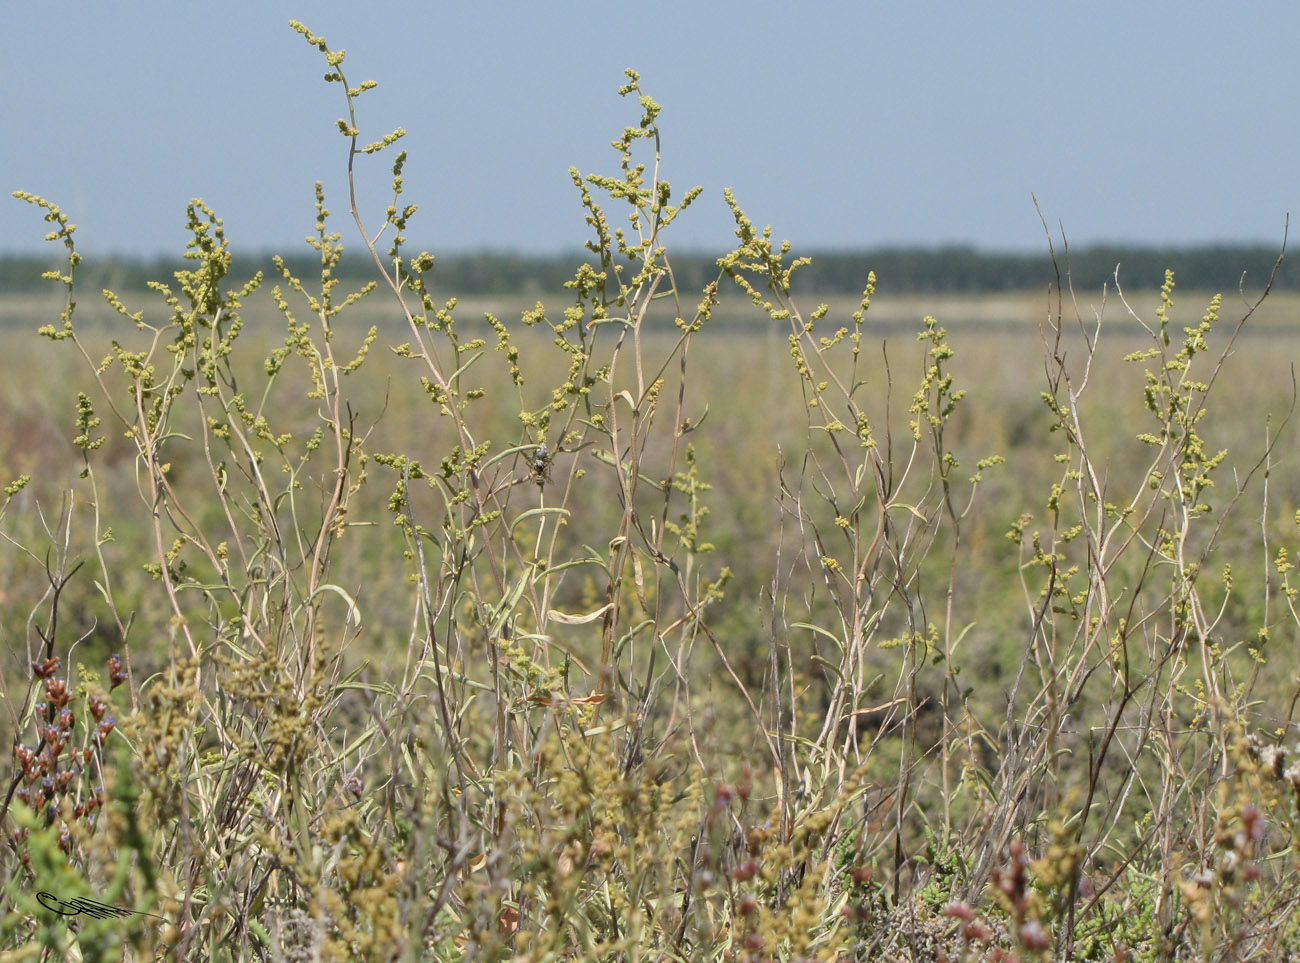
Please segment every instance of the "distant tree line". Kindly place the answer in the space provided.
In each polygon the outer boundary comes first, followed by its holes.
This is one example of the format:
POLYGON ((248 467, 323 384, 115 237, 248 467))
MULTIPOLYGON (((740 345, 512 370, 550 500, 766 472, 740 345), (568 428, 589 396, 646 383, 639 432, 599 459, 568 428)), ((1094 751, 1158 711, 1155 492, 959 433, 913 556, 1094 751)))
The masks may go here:
MULTIPOLYGON (((888 249, 865 252, 815 252, 801 282, 804 290, 828 293, 860 292, 869 269, 876 272, 880 292, 951 293, 1001 292, 1040 289, 1056 279, 1051 254, 1009 254, 986 252, 970 247, 888 249)), ((1069 251, 1068 259, 1059 249, 1056 258, 1063 282, 1071 281, 1077 291, 1093 290, 1108 282, 1113 285, 1117 269, 1120 284, 1131 289, 1158 287, 1163 283, 1166 269, 1173 269, 1180 287, 1225 291, 1236 290, 1244 279, 1248 289, 1261 289, 1271 275, 1279 253, 1277 248, 1223 245, 1180 248, 1139 248, 1114 245, 1069 251)), ((1300 265, 1284 260, 1275 285, 1290 288, 1300 281, 1300 265)))
MULTIPOLYGON (((880 293, 977 293, 1043 289, 1056 278, 1049 254, 995 253, 968 247, 945 247, 811 252, 812 264, 796 274, 797 291, 814 294, 858 294, 864 289, 868 271, 876 271, 880 293)), ((1120 282, 1131 290, 1161 285, 1166 267, 1175 271, 1181 288, 1236 290, 1244 277, 1248 290, 1259 290, 1270 276, 1279 251, 1270 247, 1221 245, 1177 248, 1144 248, 1110 245, 1070 251, 1068 261, 1059 251, 1057 260, 1064 280, 1067 269, 1077 291, 1093 290, 1113 280, 1118 266, 1120 282)), ((463 295, 550 295, 560 290, 583 257, 480 252, 439 255, 434 270, 440 290, 463 295)), ((83 290, 140 290, 148 280, 169 279, 184 261, 86 257, 78 273, 83 290)), ((62 267, 57 256, 0 255, 0 294, 42 290, 41 272, 62 267)), ((687 253, 672 258, 676 280, 683 290, 699 290, 717 274, 715 256, 687 253)), ((345 283, 360 283, 374 278, 374 263, 359 254, 348 254, 336 273, 345 283)), ((261 270, 274 275, 270 255, 237 254, 232 271, 237 279, 261 270)), ((319 262, 311 255, 286 257, 287 264, 300 277, 311 278, 319 271, 319 262)), ((1300 265, 1284 260, 1276 285, 1294 289, 1300 281, 1300 265)))

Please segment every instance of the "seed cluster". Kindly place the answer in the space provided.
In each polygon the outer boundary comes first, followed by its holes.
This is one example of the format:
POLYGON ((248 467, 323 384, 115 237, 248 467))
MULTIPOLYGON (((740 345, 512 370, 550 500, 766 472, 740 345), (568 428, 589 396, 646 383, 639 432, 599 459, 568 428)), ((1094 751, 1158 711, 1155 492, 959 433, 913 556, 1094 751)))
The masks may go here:
MULTIPOLYGON (((57 655, 30 663, 34 678, 44 691, 45 701, 35 705, 33 717, 37 737, 34 747, 20 742, 13 747, 17 772, 11 787, 11 796, 41 815, 47 828, 60 819, 65 820, 57 842, 65 854, 73 852, 73 823, 83 822, 87 830, 94 829, 97 811, 104 806, 104 786, 92 778, 102 757, 105 741, 118 722, 110 712, 109 696, 99 691, 90 691, 85 702, 92 724, 80 747, 75 744, 76 715, 71 707, 77 696, 70 692, 67 678, 57 675, 62 663, 57 655), (65 813, 64 800, 71 806, 65 813), (83 788, 94 783, 93 791, 83 788)), ((30 871, 30 855, 23 845, 30 833, 26 827, 13 830, 13 839, 24 867, 30 871)), ((114 655, 109 660, 110 688, 115 688, 127 679, 120 656, 114 655)))

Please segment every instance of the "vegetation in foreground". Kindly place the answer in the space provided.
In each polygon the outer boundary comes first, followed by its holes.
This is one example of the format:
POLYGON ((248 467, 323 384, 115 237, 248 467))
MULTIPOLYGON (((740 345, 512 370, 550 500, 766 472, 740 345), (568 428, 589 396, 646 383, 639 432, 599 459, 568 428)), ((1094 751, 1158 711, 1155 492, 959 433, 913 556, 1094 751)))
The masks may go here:
MULTIPOLYGON (((5 798, 0 944, 10 959, 356 960, 1279 959, 1300 949, 1295 900, 1300 762, 1287 737, 1298 698, 1285 648, 1298 634, 1292 577, 1300 488, 1273 454, 1289 428, 1209 404, 1259 386, 1227 363, 1253 307, 1228 320, 1217 296, 1197 324, 1174 322, 1171 276, 1150 319, 1135 313, 1119 360, 1103 323, 1068 323, 1063 286, 1041 347, 1042 388, 1032 407, 997 395, 1036 368, 1005 346, 976 367, 992 419, 973 411, 947 331, 927 317, 913 352, 876 348, 868 319, 874 276, 850 319, 802 309, 790 291, 804 263, 752 224, 731 195, 738 240, 701 291, 678 285, 664 235, 700 191, 675 196, 660 174, 658 107, 627 75, 642 117, 616 139, 616 173, 573 177, 594 236, 564 311, 467 321, 432 289, 434 257, 406 252, 401 152, 392 165, 394 198, 377 233, 356 216, 378 282, 344 294, 334 273, 342 251, 317 188, 317 280, 284 269, 272 288, 284 336, 244 330, 243 306, 264 281, 232 282, 224 225, 198 200, 189 208, 189 263, 145 310, 105 291, 122 321, 108 332, 77 326, 74 230, 56 204, 28 194, 66 250, 64 317, 42 332, 82 367, 52 377, 81 477, 34 477, 24 467, 67 464, 51 430, 20 446, 45 415, 31 399, 7 408, 2 623, 16 655, 5 664, 3 697, 14 748, 5 798), (742 349, 708 336, 720 300, 737 292, 787 333, 780 356, 749 346, 770 367, 752 406, 733 399, 764 372, 728 367, 742 349), (357 322, 380 295, 399 303, 405 327, 400 344, 357 322)), ((395 148, 401 130, 361 147, 353 106, 372 84, 348 87, 338 52, 297 24, 346 97, 347 163, 395 148)))

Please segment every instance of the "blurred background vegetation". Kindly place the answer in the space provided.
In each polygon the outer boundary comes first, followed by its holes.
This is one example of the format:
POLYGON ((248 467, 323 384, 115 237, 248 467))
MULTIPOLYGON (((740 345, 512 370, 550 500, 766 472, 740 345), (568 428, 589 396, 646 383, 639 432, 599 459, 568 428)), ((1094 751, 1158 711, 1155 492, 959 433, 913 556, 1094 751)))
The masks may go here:
MULTIPOLYGON (((860 295, 868 270, 877 272, 880 295, 912 293, 968 294, 1040 291, 1055 277, 1045 244, 1043 252, 999 253, 964 247, 808 251, 814 263, 796 276, 796 294, 860 295)), ((1245 275, 1247 283, 1261 285, 1268 280, 1278 253, 1275 247, 1230 245, 1163 248, 1109 245, 1069 251, 1072 278, 1077 290, 1090 290, 1112 280, 1118 266, 1121 283, 1130 288, 1159 288, 1167 268, 1174 271, 1181 289, 1235 291, 1245 275)), ((536 295, 560 292, 580 262, 597 263, 581 254, 542 256, 485 251, 442 254, 437 259, 440 286, 461 295, 536 295)), ((109 288, 116 291, 142 289, 147 281, 167 277, 184 262, 93 257, 81 271, 86 290, 109 288)), ((61 265, 52 251, 49 255, 9 255, 0 257, 0 291, 8 294, 50 290, 40 278, 41 272, 61 265)), ((684 290, 700 290, 717 274, 716 255, 675 252, 673 271, 684 290)), ((364 283, 373 279, 374 266, 367 253, 346 253, 335 275, 346 283, 364 283)), ((233 272, 246 273, 270 267, 270 254, 236 253, 233 272)), ((1300 264, 1283 261, 1274 290, 1295 290, 1300 284, 1300 264)), ((286 264, 299 276, 309 276, 315 269, 314 255, 285 256, 286 264)))
MULTIPOLYGON (((965 477, 983 456, 1002 454, 1008 465, 987 472, 963 534, 964 563, 955 582, 957 610, 972 627, 964 641, 965 661, 995 681, 1019 667, 1027 640, 1025 599, 1006 589, 1019 581, 1020 549, 1005 536, 1023 512, 1043 514, 1043 500, 1059 473, 1051 417, 1040 396, 1046 385, 1042 365, 1050 261, 1040 258, 1004 259, 1028 273, 1035 263, 1041 290, 962 291, 977 275, 944 274, 941 255, 930 251, 901 284, 883 272, 868 316, 863 350, 868 381, 881 394, 894 383, 888 407, 896 435, 905 436, 912 391, 924 368, 926 346, 915 339, 927 313, 948 327, 956 382, 971 398, 953 416, 950 438, 965 477), (925 283, 949 295, 920 295, 911 285, 925 283)), ((786 336, 737 291, 723 292, 709 326, 695 338, 685 410, 708 411, 694 437, 708 511, 702 535, 712 546, 713 571, 728 565, 733 574, 710 619, 733 645, 733 661, 746 684, 761 686, 771 634, 761 602, 770 592, 782 534, 776 472, 812 444, 786 336)), ((80 469, 73 400, 95 386, 77 357, 33 332, 57 316, 57 291, 25 291, 21 283, 0 292, 0 456, 6 484, 21 473, 34 476, 9 524, 18 540, 40 542, 80 469)), ((1285 422, 1293 385, 1291 363, 1300 351, 1300 298, 1280 281, 1236 343, 1203 430, 1209 447, 1229 449, 1226 470, 1244 478, 1271 440, 1278 445, 1270 471, 1268 524, 1275 547, 1294 537, 1300 487, 1296 427, 1285 422)), ((1078 295, 1082 326, 1065 337, 1066 352, 1083 359, 1082 330, 1096 331, 1095 311, 1102 315, 1100 345, 1083 411, 1094 427, 1093 445, 1117 492, 1140 485, 1142 446, 1133 439, 1146 423, 1142 370, 1122 360, 1151 339, 1112 291, 1104 298, 1100 282, 1078 295)), ((541 303, 556 318, 571 300, 556 281, 574 263, 484 255, 438 258, 434 290, 465 292, 456 309, 463 336, 493 338, 483 312, 509 320, 541 303)), ((376 419, 369 445, 432 463, 449 443, 446 426, 430 418, 424 390, 380 363, 359 370, 350 382, 367 420, 376 419)), ((375 532, 348 540, 339 562, 366 609, 368 630, 351 651, 355 663, 389 661, 381 640, 403 638, 409 617, 409 587, 393 573, 394 544, 375 532)), ((104 551, 121 562, 118 606, 135 613, 134 634, 164 631, 167 611, 159 606, 149 626, 150 576, 129 560, 151 558, 147 533, 118 530, 104 551), (137 596, 145 608, 121 603, 137 596)), ((1214 569, 1230 564, 1244 584, 1279 583, 1264 553, 1259 512, 1240 511, 1220 534, 1214 569)), ((0 605, 7 637, 19 640, 46 578, 39 559, 9 552, 0 605)), ((110 431, 107 454, 106 515, 139 510, 133 448, 110 431)), ((87 260, 77 281, 89 293, 109 279, 132 309, 155 302, 157 296, 132 285, 161 266, 87 260)), ((281 338, 283 323, 264 287, 243 308, 250 359, 269 352, 281 338)), ((69 583, 63 600, 92 641, 112 623, 97 587, 87 578, 69 583)), ((1237 248, 1186 254, 1192 263, 1220 256, 1216 278, 1240 281, 1239 264, 1263 285, 1273 253, 1237 248)), ((404 320, 388 300, 372 298, 353 309, 348 326, 379 325, 381 344, 399 342, 404 320)), ((123 319, 97 297, 83 295, 77 308, 81 326, 106 348, 123 319)), ((1284 611, 1264 612, 1256 591, 1233 599, 1230 636, 1250 638, 1284 611)), ((517 431, 519 402, 504 392, 491 392, 477 403, 495 438, 517 431)), ((520 330, 516 337, 525 371, 561 364, 548 332, 520 330)), ((1283 723, 1296 684, 1289 671, 1270 674, 1262 691, 1267 716, 1283 723)), ((351 517, 386 527, 387 485, 363 486, 351 517)), ((647 351, 668 352, 675 336, 670 310, 652 309, 646 320, 647 351)), ((820 290, 804 307, 829 302, 827 331, 846 323, 859 297, 820 290)), ((194 449, 179 449, 172 471, 183 487, 191 477, 201 491, 208 470, 194 449)), ((1194 323, 1211 295, 1199 287, 1176 296, 1175 325, 1194 323)), ((1159 291, 1147 287, 1123 295, 1136 312, 1149 320, 1159 302, 1159 291)), ((306 400, 286 394, 281 411, 292 423, 311 424, 314 410, 306 400)), ((1006 694, 995 684, 974 693, 986 714, 997 712, 1006 694)), ((815 255, 809 276, 835 280, 840 257, 829 269, 815 255)), ((523 391, 529 405, 544 405, 548 389, 530 383, 523 391)), ((609 490, 607 519, 592 518, 594 532, 617 516, 617 496, 609 490)), ((20 646, 11 651, 9 671, 20 677, 27 666, 20 646)), ((2 268, 35 276, 35 265, 11 258, 2 268)), ((709 265, 675 261, 678 278, 709 265)), ((892 678, 894 654, 884 651, 879 669, 892 678)), ((367 265, 357 257, 343 259, 361 278, 367 265)), ((1086 263, 1100 275, 1104 254, 1096 251, 1086 263)), ((110 649, 107 637, 90 661, 102 661, 110 649)), ((592 497, 585 510, 600 516, 600 498, 592 497)), ((505 374, 504 358, 483 361, 505 374)), ((246 277, 257 258, 241 259, 246 277)))

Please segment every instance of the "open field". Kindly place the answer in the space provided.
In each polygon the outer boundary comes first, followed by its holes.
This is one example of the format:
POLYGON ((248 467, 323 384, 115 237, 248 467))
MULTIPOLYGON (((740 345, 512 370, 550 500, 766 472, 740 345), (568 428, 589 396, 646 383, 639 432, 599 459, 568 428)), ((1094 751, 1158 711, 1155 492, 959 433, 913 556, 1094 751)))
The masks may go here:
MULTIPOLYGON (((245 841, 268 831, 305 862, 318 832, 333 832, 351 861, 382 845, 369 882, 400 906, 416 816, 523 863, 482 876, 453 837, 419 892, 442 907, 432 933, 463 933, 489 922, 504 953, 520 918, 562 943, 578 930, 608 936, 623 910, 578 913, 587 885, 649 886, 628 861, 649 846, 666 875, 633 915, 693 948, 758 934, 743 901, 759 896, 775 928, 790 913, 849 907, 804 930, 814 946, 899 947, 900 919, 921 917, 907 945, 981 945, 955 922, 975 911, 1029 960, 1039 925, 1092 955, 1235 938, 1263 947, 1259 919, 1290 914, 1292 803, 1280 771, 1273 789, 1259 747, 1294 738, 1296 619, 1279 550, 1300 548, 1300 485, 1291 365, 1300 347, 1300 297, 1276 294, 1246 324, 1213 384, 1192 452, 1229 450, 1223 463, 1188 469, 1188 441, 1167 440, 1154 461, 1140 434, 1178 429, 1180 414, 1145 401, 1151 335, 1112 298, 1076 409, 1045 406, 1053 377, 1081 388, 1095 327, 1090 304, 1054 343, 1047 295, 881 299, 870 306, 856 363, 824 345, 826 383, 861 384, 836 402, 797 371, 788 333, 731 293, 685 347, 661 300, 641 320, 631 360, 596 379, 638 398, 626 436, 599 439, 622 403, 605 402, 545 433, 551 458, 538 464, 538 417, 574 356, 554 344, 566 298, 546 299, 549 323, 520 328, 521 300, 468 300, 455 307, 464 360, 465 437, 497 439, 491 476, 443 460, 447 488, 415 489, 411 471, 459 452, 456 424, 391 348, 410 337, 402 314, 376 297, 345 312, 333 335, 350 357, 371 323, 379 330, 370 358, 337 388, 369 459, 329 552, 331 596, 304 591, 332 476, 307 474, 265 503, 281 513, 281 549, 256 525, 241 570, 223 568, 247 519, 261 526, 256 486, 236 496, 235 452, 218 459, 194 409, 169 416, 165 468, 109 426, 83 480, 75 397, 130 390, 114 366, 99 385, 74 348, 33 334, 61 306, 33 296, 0 300, 1 482, 33 476, 8 504, 0 606, 7 699, 21 709, 32 663, 51 650, 99 679, 110 654, 129 651, 130 749, 157 820, 158 905, 198 921, 173 938, 198 940, 207 903, 186 903, 185 887, 209 873, 165 826, 188 806, 211 807, 220 786, 262 770, 268 786, 305 760, 303 743, 274 734, 305 698, 320 768, 314 784, 260 797, 263 809, 312 792, 323 812, 346 783, 350 827, 265 823, 248 808, 228 830, 245 841), (1209 873, 1245 907, 1198 936, 1193 873, 1209 873), (454 494, 486 478, 502 522, 478 540, 454 494), (192 790, 174 794, 151 773, 150 739, 188 758, 192 790), (859 455, 828 427, 845 403, 869 418, 874 446, 859 455), (613 813, 587 819, 610 793, 564 779, 640 773, 613 813), (525 381, 516 388, 483 311, 507 323, 525 381), (637 820, 703 820, 685 835, 624 836, 637 820), (729 918, 671 911, 681 884, 729 918), (1220 865, 1264 854, 1280 854, 1241 883, 1220 865), (1241 844, 1227 829, 1267 812, 1271 828, 1241 844), (1033 855, 1033 882, 1011 882, 1020 845, 1033 855), (702 808, 680 810, 655 794, 672 784, 702 808), (940 423, 911 436, 920 396, 940 423), (167 706, 194 722, 188 737, 157 713, 167 706), (513 768, 519 781, 492 787, 485 770, 513 768), (948 329, 918 342, 926 314, 948 329), (1138 514, 1091 514, 1111 499, 1138 514), (503 799, 533 815, 504 821, 503 799), (979 460, 1003 457, 970 486, 979 460), (550 771, 567 752, 588 761, 550 771)), ((286 330, 265 289, 248 300, 228 384, 255 384, 286 330)), ((258 410, 298 439, 339 416, 305 394, 301 370, 293 386, 268 387, 258 410)), ((78 322, 90 358, 107 357, 116 338, 147 346, 131 324, 84 298, 78 322)), ((312 906, 308 879, 255 847, 244 857, 287 905, 312 906)), ((1175 293, 1173 343, 1205 313, 1208 295, 1175 293)), ((586 349, 592 372, 630 350, 598 332, 586 349)), ((1237 318, 1226 309, 1203 358, 1209 373, 1237 318)), ((308 453, 297 439, 283 447, 283 477, 294 480, 308 453)), ((1161 294, 1138 292, 1128 301, 1152 329, 1161 294)), ((830 337, 857 306, 837 301, 816 333, 830 337)), ((378 941, 370 910, 332 909, 378 941)), ((132 312, 157 296, 118 291, 132 312)), ((25 738, 17 715, 5 721, 5 742, 25 738)), ((816 365, 815 340, 805 335, 801 357, 816 365)))
MULTIPOLYGON (((1043 290, 984 294, 902 294, 874 299, 870 313, 872 328, 915 330, 923 317, 931 314, 953 330, 975 325, 1039 325, 1055 315, 1057 302, 1045 279, 1043 290)), ((43 294, 0 294, 0 329, 26 325, 28 329, 56 320, 63 307, 62 295, 53 289, 43 294)), ((548 308, 561 310, 572 302, 572 296, 560 291, 538 296, 459 297, 457 314, 467 320, 479 318, 488 311, 504 319, 516 319, 540 299, 548 308)), ((1300 328, 1300 291, 1272 291, 1242 333, 1248 337, 1300 328)), ((1073 306, 1066 294, 1066 316, 1092 320, 1098 313, 1120 330, 1132 330, 1136 325, 1112 284, 1109 290, 1076 291, 1073 306)), ((725 294, 715 317, 716 326, 766 330, 767 320, 735 292, 725 294)), ((399 309, 380 293, 370 300, 352 323, 375 321, 394 323, 403 321, 399 309)), ((250 323, 279 325, 279 319, 268 294, 275 277, 248 304, 246 314, 250 323)), ((847 320, 858 307, 858 299, 838 295, 823 299, 814 294, 797 299, 806 312, 825 299, 832 308, 831 318, 847 320)), ((105 321, 118 317, 94 291, 82 292, 78 312, 83 322, 105 321)), ((1124 290, 1123 296, 1141 317, 1150 318, 1159 304, 1159 290, 1124 290)), ((1187 324, 1200 319, 1189 316, 1207 303, 1214 291, 1178 291, 1177 299, 1187 324)), ((1241 291, 1222 291, 1226 312, 1243 303, 1241 291)), ((145 292, 119 291, 133 303, 147 304, 152 296, 145 292)), ((456 291, 442 292, 435 272, 433 286, 436 297, 452 297, 456 291)), ((1253 303, 1262 291, 1256 283, 1244 291, 1253 303)))
MULTIPOLYGON (((915 381, 923 374, 924 348, 915 338, 927 313, 948 328, 956 380, 969 399, 953 418, 950 441, 963 467, 986 455, 1003 455, 1009 464, 989 472, 968 524, 981 534, 972 548, 1007 557, 1002 532, 1024 511, 1033 511, 1055 473, 1049 413, 1042 403, 1044 336, 1050 337, 1045 294, 926 298, 910 296, 873 302, 864 331, 865 394, 897 432, 905 427, 915 381)), ((726 545, 720 564, 774 553, 778 518, 774 488, 776 465, 809 446, 808 424, 784 332, 732 295, 693 343, 683 410, 709 413, 692 439, 713 489, 709 499, 713 537, 726 545)), ((43 505, 48 513, 80 469, 71 441, 75 411, 67 399, 95 387, 71 349, 36 336, 33 329, 56 313, 48 299, 0 298, 0 375, 5 404, 0 446, 10 475, 32 474, 43 505)), ((1261 455, 1269 435, 1279 442, 1271 468, 1271 513, 1282 528, 1300 504, 1296 426, 1280 427, 1291 401, 1293 361, 1300 353, 1300 295, 1273 295, 1244 327, 1231 354, 1206 429, 1209 446, 1230 448, 1230 464, 1244 474, 1261 455)), ((1114 296, 1107 304, 1090 389, 1081 404, 1099 438, 1099 458, 1118 483, 1132 483, 1139 465, 1126 463, 1123 452, 1150 416, 1143 406, 1141 370, 1122 359, 1150 339, 1114 296)), ((374 450, 405 450, 428 461, 444 442, 439 425, 423 412, 427 403, 419 383, 402 378, 390 357, 355 375, 353 403, 363 419, 376 419, 370 436, 374 450)), ((243 311, 254 358, 273 349, 284 327, 265 289, 243 311)), ((515 326, 532 299, 465 299, 456 309, 467 337, 492 333, 479 319, 486 310, 515 326)), ((398 343, 404 321, 378 296, 353 311, 347 326, 359 335, 371 322, 380 326, 380 345, 398 343)), ((1021 605, 1013 599, 984 597, 973 587, 962 603, 972 609, 973 641, 980 642, 983 624, 1003 625, 1021 605), (995 619, 975 618, 975 614, 1000 609, 995 619)), ((102 349, 131 326, 88 297, 78 309, 89 340, 102 349)), ((515 403, 491 393, 479 405, 494 431, 513 432, 515 403)), ((525 365, 545 371, 552 334, 519 330, 525 365)), ((1199 321, 1209 295, 1179 293, 1175 327, 1199 321)), ((742 610, 751 605, 772 573, 767 565, 729 598, 742 610)), ((650 324, 644 342, 647 355, 670 355, 676 339, 650 324)), ((1137 292, 1128 301, 1150 323, 1159 293, 1137 292)), ((478 364, 488 381, 504 375, 503 360, 489 349, 478 364)), ((1083 360, 1084 343, 1075 325, 1067 325, 1064 344, 1075 361, 1083 360)), ((833 330, 857 305, 835 301, 824 325, 833 330)), ((133 310, 157 299, 147 291, 122 294, 133 310)), ((368 571, 353 578, 383 586, 392 580, 382 571, 368 571)), ((1258 527, 1257 510, 1237 536, 1244 547, 1258 527)), ((124 475, 133 472, 124 446, 110 438, 108 450, 119 450, 124 475)), ((528 407, 544 403, 548 388, 534 395, 524 388, 528 407)), ((557 316, 566 302, 560 296, 543 299, 557 316)), ((309 423, 312 409, 304 405, 294 418, 309 423)), ((381 512, 383 492, 375 491, 371 510, 381 512)))

